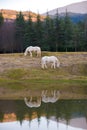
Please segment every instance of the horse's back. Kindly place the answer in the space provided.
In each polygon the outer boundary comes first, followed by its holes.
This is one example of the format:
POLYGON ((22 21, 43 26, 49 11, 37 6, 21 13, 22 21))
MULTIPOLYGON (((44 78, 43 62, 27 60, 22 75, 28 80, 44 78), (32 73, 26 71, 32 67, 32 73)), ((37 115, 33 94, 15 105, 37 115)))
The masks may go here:
POLYGON ((42 60, 46 60, 45 59, 49 61, 55 59, 57 59, 57 57, 53 56, 44 56, 43 55, 42 60))
POLYGON ((41 60, 43 61, 44 60, 48 60, 49 56, 43 56, 41 60))
POLYGON ((27 50, 40 50, 42 49, 38 46, 30 46, 25 49, 27 50))
POLYGON ((41 51, 41 48, 39 46, 35 46, 34 49, 40 51, 41 51))
POLYGON ((57 57, 55 56, 51 56, 48 58, 53 59, 57 59, 57 57))
POLYGON ((32 46, 30 46, 25 49, 27 50, 31 50, 32 48, 32 46))

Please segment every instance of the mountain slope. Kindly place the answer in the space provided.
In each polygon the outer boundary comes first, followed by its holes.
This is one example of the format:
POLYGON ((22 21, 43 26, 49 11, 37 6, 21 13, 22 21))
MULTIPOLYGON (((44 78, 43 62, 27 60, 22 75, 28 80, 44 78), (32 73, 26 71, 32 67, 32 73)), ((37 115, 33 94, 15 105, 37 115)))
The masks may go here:
MULTIPOLYGON (((0 13, 1 11, 4 18, 5 19, 10 19, 15 20, 16 19, 16 15, 20 12, 18 11, 12 10, 2 9, 1 8, 0 13)), ((37 14, 32 12, 26 11, 22 12, 23 15, 25 20, 27 20, 29 17, 29 12, 32 17, 32 20, 35 21, 36 21, 37 14)), ((44 18, 44 16, 40 15, 41 16, 41 20, 45 19, 44 18)))
MULTIPOLYGON (((87 1, 85 1, 81 2, 75 3, 62 7, 54 9, 55 10, 48 11, 49 15, 55 15, 57 11, 57 9, 58 9, 59 15, 61 13, 65 13, 67 8, 67 12, 77 13, 82 14, 86 14, 87 12, 87 1)), ((47 13, 48 12, 44 13, 41 15, 46 15, 47 13)))

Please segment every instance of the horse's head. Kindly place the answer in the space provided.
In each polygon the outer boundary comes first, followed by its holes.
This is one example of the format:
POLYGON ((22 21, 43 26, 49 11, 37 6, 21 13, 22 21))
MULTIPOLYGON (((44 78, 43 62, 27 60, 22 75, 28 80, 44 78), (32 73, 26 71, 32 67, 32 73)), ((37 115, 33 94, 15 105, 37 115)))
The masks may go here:
POLYGON ((24 52, 24 56, 28 55, 26 54, 28 53, 24 52))

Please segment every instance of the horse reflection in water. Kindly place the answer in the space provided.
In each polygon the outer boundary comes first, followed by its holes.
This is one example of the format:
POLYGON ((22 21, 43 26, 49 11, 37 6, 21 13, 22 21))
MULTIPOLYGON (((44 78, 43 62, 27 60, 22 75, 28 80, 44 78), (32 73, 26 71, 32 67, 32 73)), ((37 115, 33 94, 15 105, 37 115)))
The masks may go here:
POLYGON ((47 103, 49 102, 54 103, 59 99, 59 95, 60 95, 59 91, 53 90, 55 91, 50 91, 44 90, 46 91, 42 91, 42 102, 47 103))
POLYGON ((34 96, 29 97, 25 97, 24 100, 26 105, 31 108, 36 107, 37 108, 41 106, 41 101, 45 103, 50 103, 48 102, 53 103, 54 103, 59 99, 60 93, 59 91, 55 90, 47 91, 49 90, 43 90, 41 94, 41 96, 37 97, 32 97, 34 96))
POLYGON ((36 97, 36 98, 31 96, 30 98, 25 97, 24 100, 26 105, 31 108, 34 107, 40 107, 41 103, 41 97, 36 97))

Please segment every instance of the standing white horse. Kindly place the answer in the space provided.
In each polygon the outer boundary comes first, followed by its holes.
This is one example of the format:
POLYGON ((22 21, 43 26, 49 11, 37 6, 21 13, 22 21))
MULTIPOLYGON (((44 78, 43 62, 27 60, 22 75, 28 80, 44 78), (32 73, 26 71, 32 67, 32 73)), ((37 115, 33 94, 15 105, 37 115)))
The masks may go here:
POLYGON ((27 47, 24 53, 25 57, 29 52, 31 58, 32 56, 32 52, 35 52, 37 54, 37 58, 39 56, 41 56, 41 48, 37 46, 32 47, 34 46, 30 46, 28 47, 27 47))
POLYGON ((44 68, 42 69, 47 68, 47 64, 51 63, 51 68, 54 68, 55 70, 55 68, 60 66, 60 63, 58 59, 56 58, 58 57, 52 56, 44 56, 43 58, 42 56, 41 63, 41 67, 44 68))

